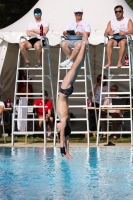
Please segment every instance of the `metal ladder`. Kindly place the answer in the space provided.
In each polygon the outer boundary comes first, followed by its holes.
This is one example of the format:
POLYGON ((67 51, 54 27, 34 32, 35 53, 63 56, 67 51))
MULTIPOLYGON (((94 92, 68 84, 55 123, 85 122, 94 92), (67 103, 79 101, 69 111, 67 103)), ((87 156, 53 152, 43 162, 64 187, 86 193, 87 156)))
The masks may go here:
MULTIPOLYGON (((107 141, 108 143, 108 138, 110 134, 131 134, 131 145, 133 145, 133 141, 132 122, 132 96, 131 81, 133 77, 132 76, 133 58, 132 50, 133 46, 132 43, 132 39, 130 35, 127 35, 127 51, 129 58, 129 66, 122 66, 119 70, 117 66, 111 66, 108 68, 105 67, 105 55, 107 40, 109 39, 108 36, 105 36, 104 39, 103 61, 102 68, 102 83, 105 81, 107 81, 108 85, 108 92, 102 92, 102 84, 101 85, 100 105, 99 110, 99 118, 97 126, 97 137, 96 144, 99 145, 99 134, 107 134, 107 141), (110 87, 112 82, 113 82, 116 84, 120 82, 123 82, 128 85, 128 91, 122 92, 117 92, 114 94, 120 95, 120 98, 126 98, 130 99, 130 104, 128 105, 109 105, 103 106, 102 103, 102 97, 103 93, 104 95, 106 94, 108 99, 110 94, 113 94, 113 92, 110 92, 110 87), (101 118, 101 111, 103 107, 106 109, 107 109, 107 114, 109 114, 109 108, 120 108, 122 111, 122 108, 124 108, 130 111, 130 117, 126 118, 122 117, 123 118, 101 118), (121 121, 129 121, 130 123, 130 131, 109 131, 109 121, 114 121, 112 120, 121 121), (103 121, 107 121, 107 132, 100 131, 100 122, 103 121), (105 74, 105 70, 107 73, 107 79, 103 79, 103 78, 105 74), (123 96, 125 95, 130 95, 127 97, 123 96), (116 77, 114 80, 113 77, 116 77)), ((116 50, 121 48, 120 47, 115 47, 114 46, 113 51, 118 51, 116 50)))
MULTIPOLYGON (((82 83, 84 84, 83 89, 83 91, 79 91, 73 92, 73 93, 69 98, 69 102, 73 105, 69 105, 70 111, 76 109, 80 109, 82 114, 83 108, 87 108, 85 110, 85 117, 82 117, 70 118, 70 121, 78 121, 76 122, 85 121, 86 123, 86 131, 71 131, 71 134, 83 134, 87 133, 88 135, 87 140, 88 138, 88 147, 90 144, 89 130, 88 111, 88 105, 87 86, 87 78, 90 79, 91 84, 91 88, 93 88, 92 78, 91 71, 90 61, 89 48, 89 44, 86 48, 85 56, 83 65, 81 68, 79 73, 82 73, 77 76, 77 81, 76 79, 74 89, 78 91, 78 87, 76 85, 76 83, 82 83), (83 104, 79 103, 80 104, 77 104, 78 100, 83 101, 83 104), (87 72, 87 66, 88 68, 88 75, 87 72), (74 104, 73 102, 74 99, 74 104)), ((56 100, 58 99, 59 89, 59 85, 63 80, 64 77, 67 73, 70 68, 64 67, 66 68, 61 68, 60 66, 62 54, 62 50, 60 46, 59 53, 58 71, 57 84, 57 91, 56 100)), ((59 121, 58 117, 57 119, 57 114, 55 114, 55 118, 54 137, 54 147, 56 144, 56 136, 57 132, 56 127, 57 121, 59 121)), ((93 92, 93 96, 94 98, 94 94, 93 92)))
POLYGON ((3 115, 4 114, 3 112, 0 116, 0 120, 1 120, 0 124, 2 127, 2 132, 3 130, 2 135, 4 138, 4 143, 6 143, 6 138, 8 135, 8 133, 5 133, 5 129, 3 115))
MULTIPOLYGON (((27 136, 29 135, 40 134, 44 134, 44 147, 47 143, 46 138, 46 126, 45 115, 43 111, 43 118, 41 119, 37 118, 34 118, 34 114, 33 112, 33 117, 32 119, 27 117, 22 119, 23 118, 18 118, 18 108, 27 108, 27 111, 34 108, 42 108, 44 111, 45 105, 41 106, 28 105, 28 104, 25 106, 19 106, 18 107, 17 102, 19 98, 23 98, 23 96, 26 96, 27 99, 31 99, 35 100, 39 98, 42 98, 45 103, 44 98, 45 82, 45 78, 48 78, 50 81, 51 91, 52 95, 53 107, 55 111, 54 96, 53 91, 52 76, 51 71, 50 56, 50 52, 49 41, 47 37, 43 36, 41 39, 42 53, 42 68, 37 68, 30 66, 32 67, 26 68, 20 66, 22 66, 21 61, 22 58, 21 57, 20 49, 19 48, 18 55, 17 65, 16 76, 15 88, 14 97, 14 102, 12 120, 12 145, 14 145, 14 135, 25 135, 25 143, 27 140, 27 136), (43 124, 43 131, 34 131, 28 131, 26 126, 26 130, 23 132, 21 132, 17 130, 15 130, 15 124, 18 120, 25 121, 33 121, 33 125, 35 121, 43 120, 41 121, 45 122, 43 124), (40 91, 42 92, 37 92, 29 93, 28 86, 29 83, 41 84, 40 91), (18 92, 18 84, 21 83, 25 83, 26 85, 26 93, 22 93, 18 92), (18 80, 20 70, 25 70, 26 78, 26 80, 18 80), (45 51, 46 53, 47 57, 47 62, 48 74, 45 74, 45 71, 46 67, 44 70, 45 64, 45 51), (44 44, 44 39, 45 41, 45 47, 44 44), (30 76, 29 74, 30 71, 30 76), (31 96, 32 94, 32 98, 31 96)), ((22 36, 19 43, 23 40, 27 40, 27 38, 26 36, 22 36)), ((28 51, 34 50, 36 49, 32 48, 28 51)), ((27 114, 28 116, 28 111, 27 114)))

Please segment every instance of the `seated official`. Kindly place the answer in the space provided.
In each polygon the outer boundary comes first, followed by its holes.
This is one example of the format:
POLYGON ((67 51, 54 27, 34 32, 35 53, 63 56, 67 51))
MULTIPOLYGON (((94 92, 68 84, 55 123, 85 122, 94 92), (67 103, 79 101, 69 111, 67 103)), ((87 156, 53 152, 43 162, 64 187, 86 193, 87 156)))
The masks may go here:
POLYGON ((43 20, 42 17, 42 12, 40 8, 36 8, 35 10, 34 8, 34 20, 33 20, 29 23, 28 28, 26 32, 26 35, 29 36, 29 40, 24 41, 20 43, 20 50, 23 57, 25 61, 25 67, 27 68, 31 67, 27 53, 27 50, 31 48, 35 48, 37 57, 37 64, 34 66, 37 68, 41 68, 42 66, 42 49, 40 41, 41 40, 40 31, 40 27, 42 24, 43 28, 43 35, 46 35, 48 33, 49 29, 49 22, 43 20))
POLYGON ((109 22, 105 31, 104 35, 108 35, 111 36, 111 40, 110 38, 107 44, 107 60, 108 60, 106 65, 104 66, 107 67, 107 68, 111 66, 111 62, 112 48, 118 46, 120 47, 119 53, 118 64, 117 62, 117 67, 122 67, 122 59, 125 52, 125 50, 127 42, 126 35, 131 34, 133 34, 133 24, 131 19, 127 18, 124 17, 123 14, 124 13, 123 8, 121 5, 119 5, 115 7, 114 10, 116 18, 110 21, 109 22))
MULTIPOLYGON (((53 108, 51 100, 48 99, 48 93, 45 89, 44 100, 45 98, 45 116, 46 122, 48 133, 48 138, 53 139, 52 135, 51 134, 52 128, 53 130, 54 117, 53 108)), ((43 108, 41 107, 42 108, 37 108, 37 112, 39 119, 43 119, 43 108)), ((39 99, 38 99, 34 102, 34 106, 43 106, 43 99, 41 98, 39 99)), ((40 120, 39 123, 39 131, 43 130, 42 129, 42 126, 43 120, 40 120)))
MULTIPOLYGON (((109 110, 109 116, 112 118, 120 118, 120 110, 109 110)), ((118 91, 118 89, 119 89, 117 85, 112 85, 110 89, 111 92, 114 92, 115 93, 109 95, 112 97, 118 97, 117 94, 116 95, 115 92, 119 92, 118 91)), ((106 122, 108 121, 102 121, 100 122, 101 124, 102 132, 107 131, 107 124, 106 122)), ((103 104, 104 105, 112 105, 112 98, 106 98, 103 104)), ((114 132, 117 131, 118 131, 118 121, 112 121, 114 132)), ((107 110, 104 110, 104 107, 101 112, 101 118, 107 118, 107 110)), ((112 137, 115 139, 118 137, 115 135, 112 137)), ((103 137, 106 138, 106 134, 103 134, 103 137)))
MULTIPOLYGON (((66 27, 63 33, 64 37, 65 36, 71 35, 66 31, 72 30, 76 33, 74 34, 78 36, 83 36, 83 34, 87 34, 88 38, 90 35, 91 29, 89 23, 84 21, 82 18, 83 14, 83 9, 80 7, 76 7, 74 10, 75 20, 69 22, 66 27)), ((82 38, 81 40, 63 40, 61 43, 61 47, 63 51, 67 57, 68 59, 59 64, 62 68, 67 67, 71 67, 74 61, 73 60, 78 54, 80 50, 82 42, 82 38), (71 53, 71 48, 74 48, 72 52, 71 53)))
POLYGON ((0 116, 3 112, 5 107, 5 105, 1 100, 0 102, 0 116))
MULTIPOLYGON (((102 81, 101 83, 102 76, 103 75, 99 74, 96 79, 96 84, 93 85, 94 98, 96 99, 93 99, 93 95, 92 91, 90 91, 90 95, 92 99, 92 107, 97 106, 95 107, 99 107, 100 101, 100 97, 101 87, 102 81), (94 103, 95 100, 95 105, 94 103)), ((97 125, 95 117, 95 112, 94 110, 90 110, 89 113, 89 126, 91 131, 95 131, 97 130, 97 125)), ((108 89, 107 82, 104 82, 102 88, 102 92, 108 92, 108 89)), ((102 95, 102 105, 103 103, 103 99, 104 99, 106 95, 104 95, 106 94, 102 95)), ((96 113, 97 111, 97 118, 98 116, 99 111, 97 109, 96 113)), ((95 132, 93 134, 93 136, 96 136, 95 132)), ((103 78, 106 79, 107 79, 105 75, 103 78)))

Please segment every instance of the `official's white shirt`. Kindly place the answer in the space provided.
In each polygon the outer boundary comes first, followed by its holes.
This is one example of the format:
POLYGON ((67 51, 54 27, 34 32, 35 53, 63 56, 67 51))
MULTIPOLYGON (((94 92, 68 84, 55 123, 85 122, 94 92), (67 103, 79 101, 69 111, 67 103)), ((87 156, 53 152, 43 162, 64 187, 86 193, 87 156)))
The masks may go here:
POLYGON ((91 28, 89 24, 90 23, 88 23, 83 20, 81 20, 81 21, 77 23, 76 21, 72 21, 67 24, 65 28, 65 31, 69 30, 73 30, 76 32, 74 33, 79 32, 91 32, 91 28))
MULTIPOLYGON (((112 99, 111 98, 107 99, 109 100, 109 104, 107 104, 111 106, 112 104, 112 99)), ((109 110, 109 113, 116 113, 116 110, 109 110)))
MULTIPOLYGON (((94 95, 95 99, 95 103, 101 104, 100 103, 100 98, 101 86, 97 87, 97 88, 94 95)), ((102 91, 103 92, 108 92, 108 86, 103 86, 102 91)), ((103 94, 102 97, 102 104, 103 104, 105 96, 107 95, 105 94, 103 94)), ((95 88, 96 84, 94 84, 93 88, 95 88)), ((93 102, 94 102, 93 98, 92 101, 93 102)))
POLYGON ((128 24, 129 18, 124 18, 123 20, 119 21, 116 19, 111 20, 111 28, 113 32, 114 30, 114 34, 121 32, 119 31, 127 32, 128 30, 128 24))
POLYGON ((5 105, 1 100, 0 102, 0 106, 3 106, 5 109, 5 105))
MULTIPOLYGON (((119 110, 109 110, 109 113, 115 113, 119 110)), ((112 98, 109 98, 109 104, 108 105, 112 106, 112 98)), ((116 96, 116 99, 120 97, 116 96)), ((120 115, 121 117, 121 112, 120 115)))
MULTIPOLYGON (((42 20, 38 22, 35 20, 34 20, 30 22, 28 26, 28 30, 32 30, 35 29, 40 30, 40 27, 42 24, 43 28, 48 27, 50 26, 49 22, 42 20)), ((30 39, 35 38, 41 39, 40 35, 38 33, 37 35, 31 36, 30 35, 30 39)))

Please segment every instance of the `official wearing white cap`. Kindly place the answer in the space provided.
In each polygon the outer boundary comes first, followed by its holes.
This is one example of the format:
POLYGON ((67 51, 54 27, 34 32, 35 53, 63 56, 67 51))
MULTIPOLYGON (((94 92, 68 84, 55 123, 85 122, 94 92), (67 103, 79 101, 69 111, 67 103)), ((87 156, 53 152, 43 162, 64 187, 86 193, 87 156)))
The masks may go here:
POLYGON ((74 13, 79 12, 83 13, 83 9, 82 8, 78 6, 78 8, 77 6, 74 10, 74 13))
MULTIPOLYGON (((70 31, 74 33, 73 34, 75 33, 75 35, 82 36, 84 32, 85 33, 88 35, 89 38, 91 30, 89 23, 85 22, 82 18, 83 14, 83 9, 79 6, 78 6, 74 8, 75 21, 71 21, 67 24, 63 33, 64 36, 66 36, 70 35, 70 31)), ((63 51, 68 58, 68 59, 61 63, 60 62, 60 67, 64 68, 65 67, 71 67, 73 63, 73 59, 77 56, 80 50, 81 46, 81 40, 65 40, 61 42, 61 47, 63 51), (72 52, 71 54, 71 48, 74 48, 72 52)))

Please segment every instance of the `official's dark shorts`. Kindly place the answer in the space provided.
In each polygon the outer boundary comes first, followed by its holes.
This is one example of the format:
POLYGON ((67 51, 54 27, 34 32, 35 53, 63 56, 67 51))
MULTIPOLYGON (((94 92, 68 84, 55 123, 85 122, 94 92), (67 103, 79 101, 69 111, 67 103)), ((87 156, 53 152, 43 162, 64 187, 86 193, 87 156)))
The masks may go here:
POLYGON ((28 43, 29 41, 32 46, 32 48, 34 48, 34 44, 38 41, 40 41, 40 39, 36 38, 31 38, 33 39, 29 39, 28 41, 28 43))
POLYGON ((117 41, 118 44, 121 40, 125 39, 126 38, 119 39, 111 38, 112 39, 116 41, 117 41))

